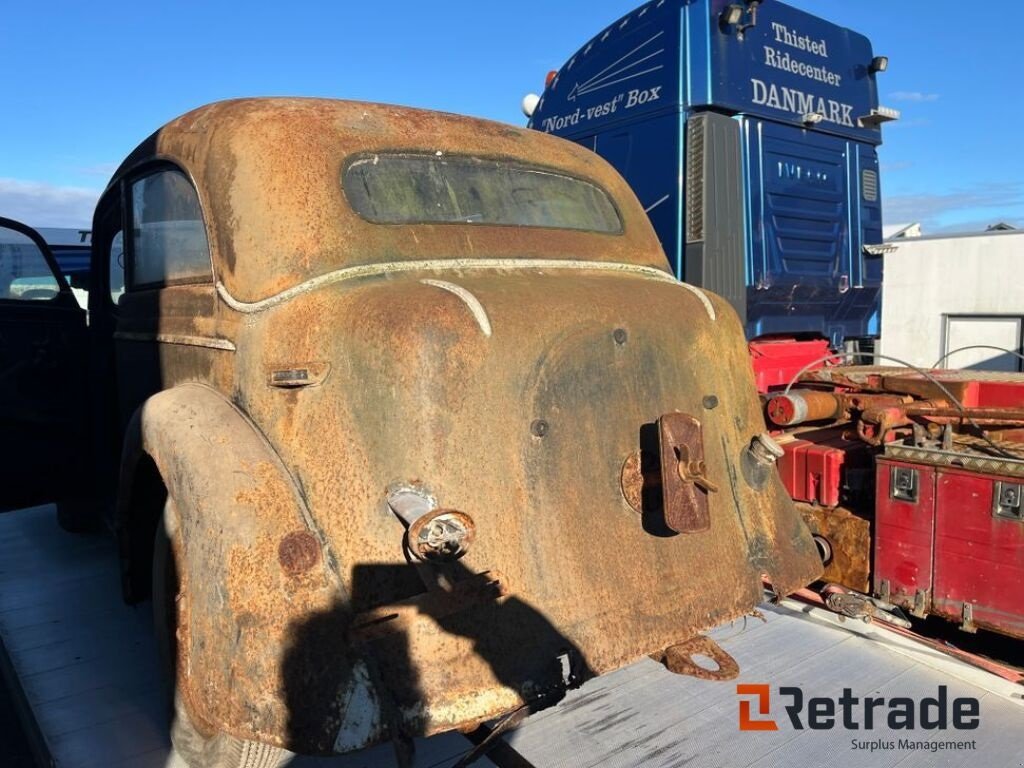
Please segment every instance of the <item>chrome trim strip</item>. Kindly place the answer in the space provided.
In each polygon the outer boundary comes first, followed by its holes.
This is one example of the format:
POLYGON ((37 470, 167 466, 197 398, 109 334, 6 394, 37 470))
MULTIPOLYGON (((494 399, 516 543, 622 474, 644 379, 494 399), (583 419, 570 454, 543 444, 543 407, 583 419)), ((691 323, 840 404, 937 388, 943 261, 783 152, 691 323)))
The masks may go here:
POLYGON ((217 291, 226 304, 236 311, 248 314, 257 313, 281 304, 297 296, 324 286, 356 279, 419 271, 454 272, 473 270, 567 270, 609 272, 639 276, 679 285, 694 294, 702 303, 710 319, 717 320, 713 305, 703 291, 691 285, 679 281, 668 272, 652 267, 624 263, 547 259, 440 259, 363 265, 340 269, 311 279, 257 302, 243 302, 234 298, 222 282, 217 281, 217 291))
POLYGON ((144 333, 117 331, 114 335, 115 340, 138 342, 157 342, 177 345, 194 346, 235 352, 237 347, 232 342, 226 339, 211 337, 158 333, 144 333))

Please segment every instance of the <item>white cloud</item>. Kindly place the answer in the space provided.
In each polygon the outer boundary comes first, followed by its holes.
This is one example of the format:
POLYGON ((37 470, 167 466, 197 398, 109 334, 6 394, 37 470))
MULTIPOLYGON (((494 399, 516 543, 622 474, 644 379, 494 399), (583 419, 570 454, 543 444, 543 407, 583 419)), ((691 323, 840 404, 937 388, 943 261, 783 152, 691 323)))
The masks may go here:
POLYGON ((914 102, 919 103, 936 101, 941 97, 937 94, 931 93, 926 93, 918 91, 898 91, 889 94, 889 99, 895 101, 914 102))
POLYGON ((115 162, 109 162, 107 163, 99 163, 92 165, 77 168, 76 170, 83 175, 104 177, 106 179, 112 176, 120 164, 115 162))
POLYGON ((932 122, 929 118, 914 118, 912 119, 900 119, 887 125, 892 128, 906 128, 930 126, 932 122))
POLYGON ((888 196, 883 199, 884 220, 895 222, 921 222, 926 232, 983 230, 985 225, 1003 221, 1016 225, 1024 212, 1024 184, 1008 182, 989 182, 946 192, 910 194, 888 196))
POLYGON ((1015 228, 1024 230, 1024 216, 1002 216, 994 215, 984 218, 974 218, 945 224, 935 229, 935 234, 958 233, 978 233, 986 231, 989 227, 999 223, 1005 223, 1015 228))
POLYGON ((78 187, 64 186, 6 178, 0 178, 0 216, 18 220, 35 227, 91 227, 93 211, 102 190, 78 187))

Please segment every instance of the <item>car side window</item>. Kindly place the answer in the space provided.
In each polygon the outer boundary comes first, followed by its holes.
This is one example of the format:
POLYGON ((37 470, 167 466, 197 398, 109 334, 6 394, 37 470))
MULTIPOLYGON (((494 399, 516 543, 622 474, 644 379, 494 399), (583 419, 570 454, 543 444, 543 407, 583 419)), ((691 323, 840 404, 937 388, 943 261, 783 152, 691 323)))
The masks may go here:
POLYGON ((109 249, 109 284, 111 300, 116 306, 125 290, 125 264, 123 231, 118 231, 112 240, 109 249))
POLYGON ((131 288, 152 287, 175 283, 193 283, 213 280, 209 248, 197 193, 185 175, 178 170, 162 170, 135 181, 131 188, 132 237, 132 268, 129 272, 131 288))
POLYGON ((38 245, 32 239, 20 232, 4 227, 0 227, 0 299, 27 301, 45 301, 56 297, 60 291, 60 286, 38 245))

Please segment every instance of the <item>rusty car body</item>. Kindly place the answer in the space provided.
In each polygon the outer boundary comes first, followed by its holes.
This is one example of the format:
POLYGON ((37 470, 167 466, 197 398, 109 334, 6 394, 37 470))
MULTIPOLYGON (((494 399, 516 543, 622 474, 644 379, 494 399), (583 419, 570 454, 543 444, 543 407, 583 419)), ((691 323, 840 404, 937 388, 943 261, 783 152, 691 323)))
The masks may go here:
POLYGON ((94 276, 90 305, 94 378, 107 384, 93 423, 97 454, 120 468, 96 468, 96 477, 118 487, 114 522, 122 547, 126 598, 141 601, 150 591, 155 539, 165 530, 173 569, 171 642, 179 707, 196 732, 312 754, 329 754, 456 729, 467 732, 489 719, 554 703, 567 687, 690 640, 706 629, 747 614, 762 600, 762 576, 786 593, 814 579, 822 567, 809 533, 773 470, 742 328, 726 301, 675 280, 644 211, 622 178, 599 156, 557 138, 477 119, 367 103, 279 98, 218 102, 175 119, 140 145, 118 170, 97 208, 93 230, 94 276), (486 208, 479 179, 511 179, 497 195, 515 211, 504 219, 469 210, 441 219, 434 193, 454 194, 456 170, 471 180, 456 192, 486 208), (399 174, 393 190, 398 221, 375 214, 378 167, 399 174), (535 181, 555 196, 529 192, 535 181), (434 208, 409 215, 426 198, 434 208))

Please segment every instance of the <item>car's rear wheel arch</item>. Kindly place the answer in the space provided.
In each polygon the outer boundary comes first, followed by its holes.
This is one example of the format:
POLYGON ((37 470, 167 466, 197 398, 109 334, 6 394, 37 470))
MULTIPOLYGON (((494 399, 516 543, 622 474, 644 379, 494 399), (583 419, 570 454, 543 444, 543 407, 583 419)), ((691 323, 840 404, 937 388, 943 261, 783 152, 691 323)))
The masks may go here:
POLYGON ((123 584, 126 600, 132 604, 150 597, 152 580, 154 537, 161 519, 168 496, 167 486, 155 460, 147 453, 141 452, 135 462, 131 476, 124 485, 127 489, 127 497, 120 505, 126 512, 119 524, 121 547, 123 584))

